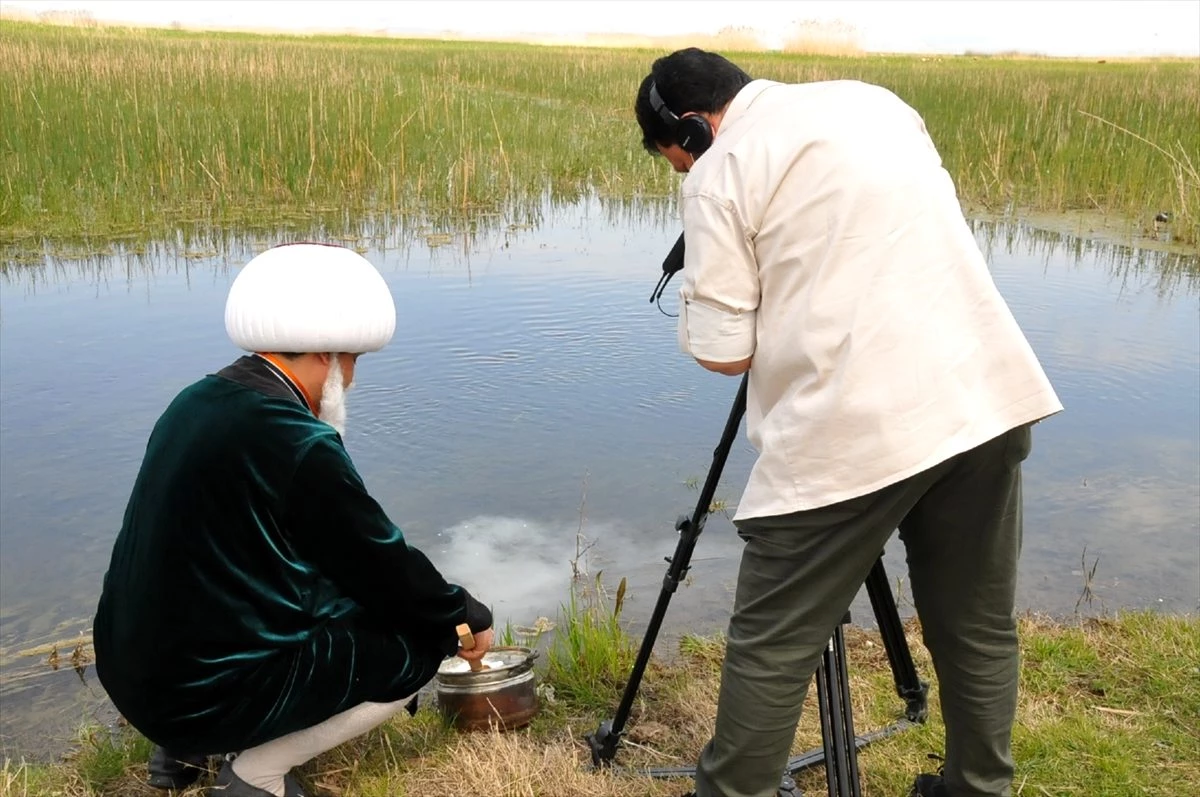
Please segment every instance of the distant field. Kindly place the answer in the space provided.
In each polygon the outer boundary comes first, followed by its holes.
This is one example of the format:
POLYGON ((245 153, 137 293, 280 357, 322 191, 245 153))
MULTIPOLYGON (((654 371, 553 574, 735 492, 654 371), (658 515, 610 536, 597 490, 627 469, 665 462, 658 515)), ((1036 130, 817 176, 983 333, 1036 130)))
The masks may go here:
MULTIPOLYGON (((637 84, 658 51, 347 38, 311 38, 48 26, 0 22, 0 186, 0 244, 21 248, 56 240, 169 237, 179 230, 285 223, 347 227, 368 214, 418 215, 452 225, 551 196, 568 200, 586 190, 619 200, 670 197, 677 180, 664 163, 643 153, 630 109, 637 84)), ((1200 65, 1192 61, 1104 63, 1031 59, 844 56, 748 53, 730 56, 755 76, 786 80, 859 78, 892 88, 923 114, 966 203, 991 210, 1097 210, 1147 225, 1158 210, 1170 211, 1175 237, 1200 242, 1200 65)))

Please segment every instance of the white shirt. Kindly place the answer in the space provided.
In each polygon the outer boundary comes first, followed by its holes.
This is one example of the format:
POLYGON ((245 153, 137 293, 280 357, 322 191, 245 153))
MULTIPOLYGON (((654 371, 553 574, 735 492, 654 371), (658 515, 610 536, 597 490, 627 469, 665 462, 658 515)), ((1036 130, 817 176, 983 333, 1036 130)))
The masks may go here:
POLYGON ((997 288, 962 213, 954 187, 919 115, 887 89, 851 80, 790 85, 758 79, 741 90, 725 112, 712 147, 694 163, 681 188, 681 203, 686 245, 679 319, 680 348, 698 359, 729 363, 752 356, 746 410, 747 435, 759 453, 734 518, 740 519, 813 509, 876 491, 981 444, 1014 427, 1062 411, 1062 405, 997 288))

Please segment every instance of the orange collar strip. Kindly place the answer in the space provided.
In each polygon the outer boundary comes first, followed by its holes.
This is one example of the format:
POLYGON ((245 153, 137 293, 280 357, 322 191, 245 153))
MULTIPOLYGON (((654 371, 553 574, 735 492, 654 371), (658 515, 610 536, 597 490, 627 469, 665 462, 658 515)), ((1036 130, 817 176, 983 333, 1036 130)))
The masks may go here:
POLYGON ((319 407, 303 384, 281 359, 269 353, 260 353, 258 354, 281 370, 300 391, 307 402, 310 409, 314 415, 319 415, 319 407))

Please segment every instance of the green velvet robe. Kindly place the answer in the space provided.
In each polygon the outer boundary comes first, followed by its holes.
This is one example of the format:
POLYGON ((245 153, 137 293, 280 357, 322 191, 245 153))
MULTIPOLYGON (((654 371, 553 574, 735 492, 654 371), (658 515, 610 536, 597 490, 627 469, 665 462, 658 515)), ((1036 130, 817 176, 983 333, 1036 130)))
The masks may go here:
POLYGON ((492 625, 491 612, 460 586, 448 583, 422 552, 412 547, 368 493, 335 429, 314 417, 296 387, 264 358, 248 356, 182 390, 154 426, 112 553, 94 623, 97 677, 128 722, 150 739, 174 751, 208 754, 237 751, 312 725, 363 701, 391 702, 412 694, 434 677, 440 662, 457 650, 456 624, 467 622, 475 633, 492 625))

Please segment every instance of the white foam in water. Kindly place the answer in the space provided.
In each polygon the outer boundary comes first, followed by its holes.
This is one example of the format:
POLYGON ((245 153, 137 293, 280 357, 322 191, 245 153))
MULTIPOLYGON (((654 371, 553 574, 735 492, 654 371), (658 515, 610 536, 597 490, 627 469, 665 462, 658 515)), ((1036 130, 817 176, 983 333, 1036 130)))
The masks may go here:
MULTIPOLYGON (((447 579, 463 585, 477 598, 492 608, 497 626, 502 627, 507 620, 515 625, 528 624, 541 615, 553 617, 559 606, 567 602, 572 571, 571 561, 575 558, 577 526, 558 526, 518 518, 495 516, 479 516, 464 521, 438 534, 444 542, 436 554, 437 564, 447 579)), ((584 545, 605 537, 605 530, 590 523, 584 531, 584 545)), ((587 558, 586 553, 579 564, 585 566, 587 558)))

